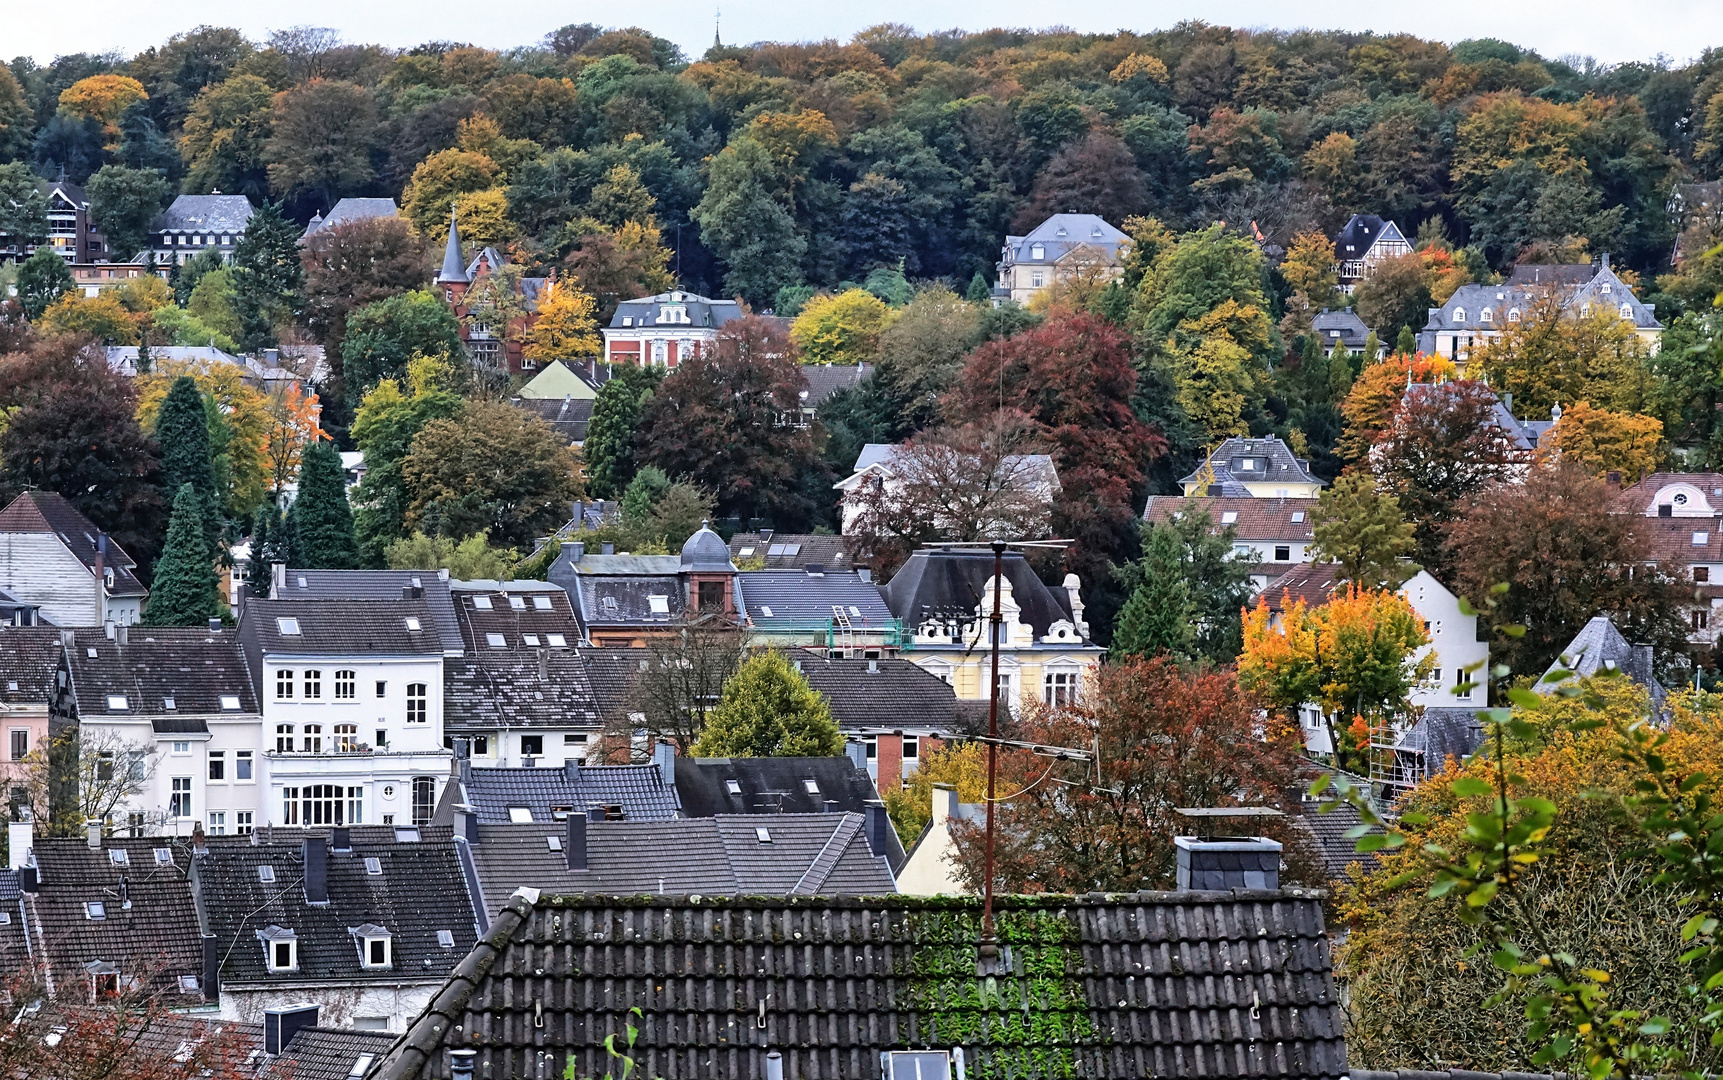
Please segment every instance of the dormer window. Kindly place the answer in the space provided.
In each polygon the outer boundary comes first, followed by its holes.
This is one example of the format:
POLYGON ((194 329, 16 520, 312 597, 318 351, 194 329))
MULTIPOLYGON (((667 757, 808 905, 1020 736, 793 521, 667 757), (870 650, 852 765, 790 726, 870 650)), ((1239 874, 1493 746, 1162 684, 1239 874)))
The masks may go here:
POLYGON ((1493 312, 1487 308, 1480 311, 1479 318, 1480 323, 1489 323, 1493 322, 1493 312))
POLYGON ((1457 324, 1464 324, 1466 320, 1466 313, 1464 309, 1456 307, 1453 312, 1452 321, 1457 324))
POLYGON ((386 969, 392 966, 392 935, 383 927, 368 923, 357 927, 348 928, 358 944, 361 967, 369 970, 386 969))
POLYGON ((262 930, 257 931, 257 936, 264 946, 267 970, 273 973, 289 973, 297 970, 297 937, 293 930, 272 924, 262 930))
POLYGON ((1520 320, 1520 312, 1518 308, 1511 308, 1508 313, 1507 317, 1507 321, 1511 323, 1518 323, 1520 320))
POLYGON ((1045 248, 1043 244, 1037 243, 1032 245, 1030 254, 1033 261, 1044 261, 1046 257, 1045 248))
POLYGON ((1619 314, 1622 319, 1630 321, 1634 319, 1632 305, 1628 303, 1623 303, 1619 309, 1619 314))

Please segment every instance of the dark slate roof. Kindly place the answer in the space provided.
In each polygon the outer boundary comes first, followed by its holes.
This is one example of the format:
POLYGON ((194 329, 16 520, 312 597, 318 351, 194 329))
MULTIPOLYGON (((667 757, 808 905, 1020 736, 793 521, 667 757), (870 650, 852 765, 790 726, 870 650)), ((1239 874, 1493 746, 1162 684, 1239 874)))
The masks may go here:
POLYGON ((629 712, 636 711, 635 694, 638 676, 643 664, 650 663, 651 650, 630 648, 580 649, 580 655, 585 662, 600 716, 606 720, 626 716, 629 712))
POLYGON ((741 307, 736 300, 716 300, 681 291, 673 291, 654 296, 620 301, 609 325, 611 329, 625 329, 624 318, 631 320, 629 329, 662 325, 669 330, 681 327, 704 328, 715 328, 742 317, 741 307), (679 305, 685 308, 688 321, 665 321, 660 323, 665 305, 679 305))
MULTIPOLYGON (((54 533, 92 573, 96 559, 99 529, 57 492, 25 491, 0 511, 0 533, 54 533)), ((147 596, 147 591, 133 573, 137 563, 109 536, 103 565, 115 569, 115 585, 108 594, 115 597, 147 596)))
POLYGON ((434 621, 434 610, 426 600, 301 600, 284 601, 250 600, 241 609, 241 636, 250 645, 254 642, 263 654, 295 656, 442 656, 446 649, 434 621), (297 618, 300 634, 282 634, 277 619, 297 618), (416 619, 420 630, 409 629, 408 619, 416 619))
MULTIPOLYGON (((327 851, 327 904, 308 904, 304 886, 305 844, 251 844, 244 838, 213 838, 207 855, 196 856, 194 871, 210 931, 216 936, 222 956, 222 984, 371 983, 419 982, 443 979, 476 938, 477 923, 452 841, 369 844, 354 837, 351 852, 327 851), (298 938, 298 972, 269 974, 258 932, 272 925, 292 930, 298 938), (350 930, 368 924, 380 926, 392 934, 392 968, 368 971, 360 966, 359 946, 350 930), (272 866, 275 880, 270 884, 259 880, 259 866, 272 866), (451 931, 453 947, 439 945, 438 930, 451 931), (382 873, 367 873, 366 858, 378 859, 382 873)), ((306 843, 326 844, 320 836, 306 843)))
MULTIPOLYGON (((572 762, 560 768, 495 768, 467 767, 449 787, 452 793, 443 800, 474 806, 480 824, 509 824, 509 807, 528 807, 535 822, 553 822, 557 808, 572 807, 582 812, 592 806, 622 805, 626 820, 663 820, 676 817, 681 807, 674 784, 667 784, 658 764, 614 766, 581 766, 572 762)), ((446 825, 450 815, 440 805, 436 820, 446 825)))
POLYGON ((1372 214, 1354 214, 1335 238, 1336 256, 1343 261, 1363 258, 1371 247, 1385 236, 1392 240, 1404 240, 1395 223, 1372 214))
POLYGON ((55 672, 58 666, 62 644, 61 630, 50 627, 18 627, 0 624, 0 701, 8 705, 45 705, 51 700, 55 672))
MULTIPOLYGON (((1655 677, 1653 648, 1649 645, 1630 644, 1606 614, 1591 618, 1545 672, 1545 676, 1561 670, 1571 671, 1574 677, 1583 678, 1608 672, 1619 672, 1647 690, 1654 710, 1661 711, 1667 693, 1655 677)), ((1552 693, 1562 684, 1540 681, 1534 688, 1540 693, 1552 693)))
POLYGON ((561 398, 538 398, 516 397, 510 399, 511 405, 541 420, 551 427, 563 441, 571 445, 584 442, 595 404, 594 399, 569 397, 561 398))
POLYGON ((515 650, 444 661, 444 724, 447 731, 492 730, 501 727, 514 728, 600 726, 602 719, 585 664, 574 648, 515 650))
POLYGON ((446 651, 457 655, 462 645, 446 572, 433 570, 323 570, 287 569, 285 588, 271 598, 278 600, 401 600, 404 589, 418 590, 430 608, 437 636, 446 651))
POLYGON ((20 874, 17 870, 0 869, 0 911, 8 916, 7 921, 0 924, 0 972, 9 977, 21 971, 30 959, 31 945, 26 942, 28 915, 20 885, 20 874))
POLYGON ((1552 288, 1556 290, 1564 310, 1578 310, 1589 304, 1600 311, 1618 311, 1623 304, 1629 305, 1635 328, 1661 328, 1651 305, 1644 304, 1610 267, 1606 256, 1599 264, 1516 266, 1508 281, 1497 285, 1471 284, 1461 286, 1442 307, 1431 309, 1424 331, 1427 335, 1439 330, 1503 331, 1512 325, 1511 313, 1526 314, 1552 288), (1466 313, 1463 322, 1455 319, 1457 309, 1466 313), (1490 313, 1490 322, 1482 322, 1482 312, 1490 313))
POLYGON ((1418 721, 1402 741, 1399 748, 1422 753, 1427 769, 1432 772, 1442 769, 1450 759, 1459 763, 1476 751, 1483 741, 1483 726, 1477 719, 1477 710, 1463 707, 1435 707, 1424 709, 1418 721))
POLYGON ((464 648, 469 656, 494 656, 504 652, 550 648, 571 648, 578 645, 581 632, 566 591, 553 583, 538 581, 463 581, 451 592, 464 648), (548 641, 551 634, 560 634, 564 643, 561 647, 548 641), (502 645, 492 643, 492 634, 502 634, 502 645), (537 643, 527 640, 527 634, 535 637, 537 643))
POLYGON ((1313 518, 1318 499, 1263 499, 1245 495, 1237 497, 1181 496, 1150 496, 1146 501, 1143 520, 1153 523, 1167 521, 1188 510, 1207 511, 1217 532, 1231 526, 1239 540, 1313 542, 1313 518))
POLYGON ((251 202, 245 195, 197 195, 181 194, 156 220, 151 228, 151 232, 243 232, 254 212, 251 202))
POLYGON ((829 569, 848 570, 852 565, 845 537, 833 535, 738 532, 731 537, 729 548, 733 560, 764 559, 766 569, 799 569, 809 566, 820 566, 829 569))
POLYGON ((1335 310, 1325 308, 1312 318, 1312 331, 1326 352, 1332 352, 1336 344, 1342 344, 1351 352, 1356 353, 1364 348, 1370 331, 1361 318, 1350 308, 1335 310))
MULTIPOLYGON (((1334 882, 1350 881, 1350 867, 1356 865, 1365 874, 1373 872, 1380 866, 1377 852, 1360 853, 1356 851, 1356 839, 1345 835, 1347 831, 1362 822, 1356 807, 1341 802, 1326 813, 1320 812, 1321 800, 1303 799, 1301 816, 1294 819, 1296 825, 1306 830, 1314 841, 1327 880, 1334 882)), ((1382 832, 1379 827, 1371 832, 1382 832)))
POLYGON ((863 659, 833 658, 815 650, 796 650, 789 655, 811 687, 826 699, 835 721, 846 731, 883 730, 949 731, 968 727, 976 703, 959 702, 951 685, 908 659, 888 657, 873 661, 863 659))
POLYGON ((876 895, 896 892, 895 880, 885 859, 874 856, 869 847, 862 815, 847 812, 763 816, 729 816, 653 821, 587 822, 587 871, 568 870, 566 823, 479 826, 479 842, 470 847, 488 911, 500 911, 516 888, 526 886, 554 893, 754 895, 876 895), (763 827, 769 839, 762 840, 757 831, 763 827))
POLYGON ((772 569, 740 572, 737 576, 738 589, 751 624, 761 629, 825 626, 833 622, 840 607, 855 629, 877 631, 893 626, 894 616, 871 577, 863 577, 858 570, 817 570, 811 566, 801 569, 772 569))
POLYGON ((190 851, 166 838, 105 838, 99 849, 91 849, 84 839, 34 839, 33 848, 40 875, 39 892, 27 900, 33 915, 35 949, 48 959, 54 978, 62 984, 88 978, 84 965, 96 960, 119 964, 123 973, 152 972, 171 1000, 201 999, 201 988, 196 994, 179 990, 178 976, 202 976, 202 940, 192 889, 185 875, 190 851), (104 919, 89 919, 86 903, 99 900, 106 906, 104 919), (154 853, 159 846, 173 852, 174 863, 158 867, 154 853), (109 852, 117 849, 126 851, 129 865, 114 864, 109 852), (125 909, 121 894, 121 883, 132 907, 125 909))
MULTIPOLYGON (((87 718, 111 715, 150 716, 162 731, 176 730, 174 722, 209 715, 258 715, 261 706, 236 631, 136 625, 117 629, 112 640, 99 628, 69 631, 75 639, 67 654, 72 689, 80 716, 87 718), (109 710, 109 696, 126 696, 126 710, 109 710), (237 697, 238 709, 223 709, 222 697, 237 697)), ((200 721, 189 721, 186 730, 204 731, 200 721)))
MULTIPOLYGON (((361 1056, 370 1055, 373 1061, 382 1060, 398 1036, 390 1033, 319 1027, 298 1029, 280 1056, 271 1059, 261 1072, 261 1076, 282 1076, 292 1080, 350 1080, 361 1056)), ((261 1048, 262 1032, 260 1026, 256 1041, 261 1048)))
MULTIPOLYGON (((1283 440, 1271 436, 1258 438, 1227 438, 1210 456, 1215 475, 1215 482, 1224 484, 1228 480, 1268 483, 1278 481, 1300 483, 1321 483, 1310 471, 1308 460, 1298 458, 1283 440), (1266 469, 1245 471, 1240 466, 1245 458, 1267 458, 1266 469)), ((1200 470, 1182 479, 1180 483, 1196 483, 1200 470)))
POLYGON ((840 390, 861 385, 874 371, 874 364, 863 362, 853 365, 827 365, 813 364, 805 365, 802 370, 808 382, 807 396, 803 400, 803 408, 815 409, 840 390))
POLYGON ((1097 215, 1061 213, 1052 215, 1025 236, 1007 236, 1002 254, 1008 263, 1055 263, 1080 246, 1093 247, 1109 258, 1117 258, 1120 246, 1130 243, 1129 237, 1097 215), (1037 243, 1043 244, 1043 259, 1032 259, 1032 246, 1037 243))
MULTIPOLYGON (((865 768, 858 768, 849 757, 755 758, 688 758, 676 757, 676 788, 687 818, 707 818, 722 815, 809 815, 840 812, 865 815, 870 806, 882 807, 879 793, 865 768), (731 781, 740 788, 739 794, 730 792, 731 781), (808 791, 809 780, 819 790, 808 791)), ((886 854, 893 869, 901 867, 905 854, 894 829, 885 828, 886 854)))
POLYGON ((1001 897, 995 902, 1002 936, 1012 944, 999 974, 977 974, 980 898, 667 898, 516 894, 494 921, 489 933, 381 1064, 376 1080, 448 1076, 449 1033, 478 1051, 478 1076, 525 1076, 546 1051, 557 1068, 571 1056, 573 1075, 600 1075, 608 1068, 602 1039, 621 1030, 630 1007, 642 1009, 632 1055, 642 1076, 762 1077, 768 1050, 780 1051, 785 1077, 878 1077, 881 1051, 962 1046, 971 1075, 1337 1078, 1346 1074, 1342 1019, 1318 891, 1255 892, 1001 897), (995 992, 1025 1019, 1006 1024, 982 1002, 995 992), (521 1009, 524 1001, 544 1002, 544 1027, 536 1030, 521 1009))
MULTIPOLYGON (((975 616, 993 572, 993 555, 985 552, 938 549, 925 549, 914 552, 881 591, 889 610, 909 628, 921 626, 925 621, 975 616)), ((1054 621, 1073 621, 1068 596, 1043 584, 1020 553, 1008 552, 1003 559, 1003 572, 1013 591, 1012 596, 1021 609, 1020 620, 1031 625, 1037 638, 1044 636, 1054 621)))
POLYGON ((675 574, 612 576, 582 573, 577 582, 581 621, 587 626, 661 626, 679 621, 686 606, 681 578, 675 574), (653 611, 652 597, 665 597, 665 611, 653 611))
POLYGON ((393 198, 346 197, 338 200, 327 216, 314 215, 301 237, 308 237, 318 232, 354 222, 397 217, 400 211, 393 198))

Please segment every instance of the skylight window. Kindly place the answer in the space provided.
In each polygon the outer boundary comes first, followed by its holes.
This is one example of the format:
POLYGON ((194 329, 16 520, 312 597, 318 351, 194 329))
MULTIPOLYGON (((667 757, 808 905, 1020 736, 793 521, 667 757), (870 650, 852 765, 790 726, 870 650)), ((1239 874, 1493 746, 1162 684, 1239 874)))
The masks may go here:
POLYGON ((438 944, 442 947, 451 949, 454 945, 454 940, 453 931, 444 929, 437 931, 438 944))
POLYGON ((421 630, 421 625, 420 620, 416 617, 406 617, 404 621, 408 631, 413 632, 417 632, 421 630))
POLYGON ((297 575, 297 585, 299 589, 306 589, 308 586, 307 579, 305 575, 297 575))
POLYGON ((556 835, 547 835, 546 840, 548 850, 552 852, 559 852, 563 850, 562 846, 561 837, 556 835))
POLYGON ((669 614, 669 597, 666 595, 648 595, 649 610, 653 614, 669 614))
POLYGON ((420 830, 416 827, 401 827, 395 829, 395 838, 397 843, 420 842, 420 830))
POLYGON ((533 599, 533 605, 536 610, 551 610, 553 605, 550 596, 535 596, 533 599))
POLYGON ((278 617, 276 621, 279 634, 286 636, 297 636, 302 635, 298 619, 293 617, 278 617))
POLYGON ((194 993, 198 991, 200 987, 199 978, 195 975, 181 975, 177 978, 180 991, 184 993, 194 993))
POLYGON ((8 691, 16 692, 19 688, 19 683, 15 680, 9 680, 7 687, 8 691))
POLYGON ((1291 521, 1293 523, 1303 523, 1305 519, 1305 511, 1297 511, 1292 514, 1291 521))
POLYGON ((158 866, 172 865, 173 861, 173 854, 171 848, 155 848, 153 851, 155 861, 158 866))
POLYGON ((743 546, 738 551, 738 557, 745 559, 750 558, 754 555, 755 548, 751 546, 743 546))
POLYGON ((560 633, 552 633, 547 635, 548 644, 553 647, 566 647, 567 644, 565 635, 560 633))
POLYGON ((769 618, 774 616, 771 608, 769 605, 762 605, 761 608, 762 613, 769 618))
POLYGON ((755 827, 757 841, 761 843, 768 843, 773 842, 768 827, 755 827))
POLYGON ((479 610, 492 610, 492 599, 488 596, 481 595, 473 597, 473 607, 479 610))
POLYGON ((129 709, 128 698, 124 695, 109 695, 107 698, 107 706, 109 711, 125 711, 129 709))
POLYGON ((812 779, 806 779, 803 781, 805 790, 808 794, 812 794, 816 795, 820 793, 820 789, 816 780, 812 779))
POLYGON ((238 695, 224 695, 220 697, 220 707, 222 711, 239 711, 241 707, 238 695))
POLYGON ((129 856, 127 851, 122 848, 109 849, 109 854, 111 862, 117 866, 129 866, 129 856))
POLYGON ((1222 524, 1233 524, 1237 522, 1238 516, 1237 511, 1224 511, 1221 518, 1222 524))
POLYGON ((351 1078, 363 1077, 369 1070, 374 1060, 374 1054, 358 1054, 347 1076, 351 1078))
POLYGON ((1692 544, 1695 546, 1703 546, 1708 543, 1709 533, 1702 531, 1697 531, 1692 534, 1692 544))
POLYGON ((505 636, 500 633, 486 633, 486 639, 487 645, 492 648, 502 648, 506 647, 506 643, 505 636))
POLYGON ((741 795, 741 786, 738 779, 728 779, 725 783, 728 794, 733 795, 741 795))
POLYGON ((167 711, 173 711, 176 709, 175 698, 171 697, 165 697, 163 700, 163 708, 167 711))
POLYGON ((529 647, 537 647, 541 644, 538 634, 522 634, 524 644, 529 647))
POLYGON ((368 875, 378 876, 382 874, 382 869, 379 857, 372 856, 364 859, 365 868, 368 875))
POLYGON ((510 806, 508 810, 510 822, 517 824, 528 824, 533 823, 533 817, 530 807, 510 806))
POLYGON ((89 647, 87 650, 87 657, 91 659, 96 659, 98 656, 98 650, 94 647, 89 647))
POLYGON ((509 599, 511 609, 516 610, 524 610, 526 606, 525 598, 520 596, 510 596, 509 599))
POLYGON ((90 901, 85 903, 87 920, 104 920, 106 916, 104 901, 90 901))
POLYGON ((269 884, 275 883, 276 879, 275 871, 272 865, 265 864, 258 867, 257 872, 260 883, 269 884))
POLYGON ((614 596, 605 596, 601 598, 601 609, 605 615, 616 616, 619 612, 619 606, 618 602, 614 596))

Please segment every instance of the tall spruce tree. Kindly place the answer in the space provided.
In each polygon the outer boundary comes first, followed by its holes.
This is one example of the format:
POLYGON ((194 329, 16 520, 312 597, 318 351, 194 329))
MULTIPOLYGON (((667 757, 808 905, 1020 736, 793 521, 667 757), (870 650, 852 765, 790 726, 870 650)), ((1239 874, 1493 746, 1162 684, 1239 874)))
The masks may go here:
POLYGON ((164 493, 177 493, 182 486, 190 485, 204 504, 200 516, 206 550, 219 554, 224 522, 223 508, 216 485, 204 398, 192 377, 183 374, 174 380, 159 409, 154 434, 161 451, 161 486, 164 493))
POLYGON ((290 534, 274 501, 268 501, 256 513, 251 537, 247 583, 252 596, 267 597, 271 585, 272 563, 288 563, 290 552, 290 534))
POLYGON ((1184 545, 1178 534, 1169 526, 1157 526, 1149 531, 1143 555, 1131 572, 1137 579, 1136 587, 1120 613, 1110 648, 1114 656, 1127 656, 1188 658, 1193 650, 1195 610, 1184 575, 1182 560, 1184 545))
POLYGON ((659 383, 659 370, 631 364, 619 366, 597 395, 582 452, 592 493, 599 498, 619 498, 633 479, 637 468, 633 441, 644 409, 644 403, 659 383))
POLYGON ((243 329, 243 348, 253 350, 275 345, 275 326, 287 320, 298 305, 304 275, 298 244, 302 229, 283 214, 279 203, 265 202, 248 221, 246 231, 235 247, 233 258, 233 280, 236 296, 236 306, 243 329))
POLYGON ((351 511, 346 495, 344 473, 338 452, 328 442, 314 442, 302 454, 297 495, 288 514, 291 537, 290 561, 294 567, 312 569, 353 569, 358 567, 358 548, 351 511))
POLYGON ((162 556, 158 561, 143 621, 149 626, 197 626, 224 613, 217 585, 216 567, 205 540, 204 513, 206 504, 191 483, 184 483, 179 488, 174 500, 168 533, 162 556))

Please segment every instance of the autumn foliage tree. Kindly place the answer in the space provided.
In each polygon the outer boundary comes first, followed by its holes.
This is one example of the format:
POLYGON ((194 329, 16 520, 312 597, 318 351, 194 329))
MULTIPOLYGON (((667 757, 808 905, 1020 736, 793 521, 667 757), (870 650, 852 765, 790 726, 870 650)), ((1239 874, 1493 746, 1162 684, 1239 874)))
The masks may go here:
POLYGON ((1663 457, 1663 424, 1657 418, 1637 413, 1614 412, 1579 401, 1564 409, 1559 419, 1546 435, 1540 450, 1581 467, 1600 477, 1616 472, 1624 480, 1643 477, 1655 471, 1663 457))
POLYGON ((1451 360, 1421 354, 1411 355, 1398 353, 1379 362, 1367 364, 1352 383, 1340 407, 1347 430, 1338 448, 1347 459, 1359 460, 1389 426, 1395 410, 1405 395, 1408 385, 1445 382, 1455 377, 1456 370, 1451 360))
POLYGON ((581 494, 573 452, 544 422, 505 403, 469 400, 453 418, 429 420, 412 440, 410 451, 399 465, 408 500, 405 523, 430 534, 462 539, 484 531, 494 543, 523 549, 565 522, 573 499, 581 494))
POLYGON ((601 344, 594 315, 595 300, 570 283, 551 282, 540 300, 536 320, 525 330, 523 354, 524 359, 540 364, 562 359, 569 359, 597 354, 601 344))

